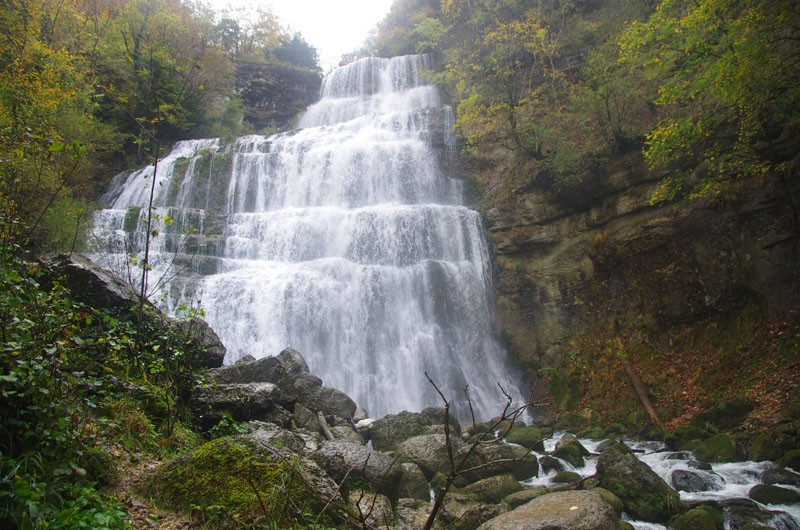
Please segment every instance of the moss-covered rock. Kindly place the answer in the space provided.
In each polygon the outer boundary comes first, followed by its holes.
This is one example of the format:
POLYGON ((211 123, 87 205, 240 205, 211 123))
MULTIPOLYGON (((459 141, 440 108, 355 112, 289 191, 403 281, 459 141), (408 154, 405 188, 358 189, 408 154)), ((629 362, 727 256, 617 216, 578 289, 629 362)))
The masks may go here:
POLYGON ((800 473, 800 449, 794 449, 788 451, 780 458, 779 463, 782 467, 790 468, 800 473))
POLYGON ((621 515, 624 510, 624 505, 621 499, 616 495, 612 492, 604 488, 600 487, 593 487, 591 491, 598 494, 605 502, 614 508, 618 515, 621 515))
POLYGON ((693 425, 683 425, 676 428, 674 432, 666 436, 665 441, 670 449, 682 451, 694 449, 699 443, 711 437, 713 435, 703 428, 693 425))
POLYGON ((709 506, 700 506, 690 510, 684 514, 678 515, 674 517, 670 520, 669 527, 675 530, 722 530, 724 521, 723 515, 717 510, 709 506))
POLYGON ((503 500, 504 503, 508 504, 511 509, 518 507, 538 497, 546 494, 549 492, 547 488, 543 487, 534 487, 536 488, 525 489, 506 496, 503 500))
POLYGON ((558 484, 568 484, 580 481, 583 477, 578 473, 570 471, 561 471, 552 478, 552 482, 558 484))
POLYGON ((772 434, 768 433, 758 433, 748 440, 746 451, 747 459, 753 461, 772 461, 777 460, 783 455, 779 445, 775 440, 772 434))
POLYGON ((522 490, 522 487, 516 479, 510 474, 503 474, 482 479, 463 488, 463 491, 474 495, 480 500, 484 502, 493 504, 498 503, 506 496, 522 490))
POLYGON ((193 512, 202 520, 212 520, 217 528, 238 528, 249 525, 256 517, 278 527, 293 527, 300 513, 324 514, 321 522, 336 523, 337 511, 325 507, 329 498, 336 504, 343 505, 336 485, 312 462, 289 451, 270 446, 246 435, 218 439, 203 445, 193 452, 169 462, 156 469, 145 485, 145 494, 158 501, 161 506, 180 511, 193 512), (197 507, 203 507, 199 513, 197 507))
POLYGON ((536 427, 520 426, 515 426, 511 428, 506 437, 506 442, 517 444, 529 449, 540 452, 544 451, 543 435, 540 429, 536 427))
POLYGON ((585 464, 580 448, 575 445, 565 445, 553 451, 553 456, 560 458, 577 468, 583 467, 585 464))
POLYGON ((715 463, 736 461, 741 458, 741 453, 738 448, 734 439, 723 433, 719 433, 699 443, 694 450, 695 455, 700 461, 710 463, 715 463))
POLYGON ((778 486, 765 484, 759 484, 752 487, 749 492, 748 496, 752 499, 762 504, 794 504, 800 502, 800 493, 790 489, 778 486))
POLYGON ((599 485, 617 495, 623 502, 625 509, 632 517, 646 521, 663 523, 679 511, 680 505, 679 495, 651 469, 637 458, 624 444, 616 443, 605 449, 598 458, 597 473, 599 485))

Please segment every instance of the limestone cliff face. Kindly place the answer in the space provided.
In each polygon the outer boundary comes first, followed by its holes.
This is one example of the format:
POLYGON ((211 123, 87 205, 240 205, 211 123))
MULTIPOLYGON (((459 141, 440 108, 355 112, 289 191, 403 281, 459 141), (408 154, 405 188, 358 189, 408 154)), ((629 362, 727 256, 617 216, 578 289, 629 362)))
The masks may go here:
POLYGON ((571 339, 590 331, 618 332, 624 330, 644 333, 648 340, 667 341, 684 326, 694 326, 726 318, 752 303, 771 314, 799 304, 800 270, 797 220, 793 205, 799 204, 800 186, 796 178, 790 194, 775 180, 752 184, 735 199, 698 200, 658 207, 649 204, 657 182, 645 167, 638 153, 619 158, 608 170, 574 176, 571 182, 545 183, 519 193, 507 207, 487 211, 487 223, 497 262, 497 305, 500 325, 516 357, 529 367, 560 366, 571 339))
POLYGON ((256 132, 272 128, 282 129, 288 126, 301 110, 317 100, 321 83, 321 76, 313 71, 275 64, 262 64, 239 62, 236 66, 236 90, 242 99, 245 120, 256 132))

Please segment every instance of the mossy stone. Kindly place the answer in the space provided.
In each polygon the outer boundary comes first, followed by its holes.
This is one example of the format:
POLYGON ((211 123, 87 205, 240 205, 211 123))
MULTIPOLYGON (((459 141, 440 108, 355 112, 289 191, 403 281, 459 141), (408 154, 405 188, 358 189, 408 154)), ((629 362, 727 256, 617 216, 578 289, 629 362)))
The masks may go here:
POLYGON ((582 476, 578 473, 570 471, 562 471, 553 476, 552 482, 558 484, 569 484, 577 482, 581 480, 582 476))
POLYGON ((540 429, 536 427, 518 426, 513 426, 506 436, 506 442, 513 443, 522 446, 528 449, 532 448, 535 451, 544 452, 544 446, 543 437, 540 429))
POLYGON ((800 449, 794 449, 789 451, 788 451, 780 458, 779 463, 781 466, 795 470, 796 472, 800 472, 800 449))
POLYGON ((755 523, 750 523, 738 528, 740 529, 738 530, 774 530, 770 527, 755 523))
POLYGON ((728 462, 735 461, 740 457, 740 453, 733 438, 723 433, 719 433, 705 440, 698 444, 694 451, 697 458, 703 462, 713 463, 728 462))
POLYGON ((577 445, 569 445, 565 445, 553 452, 553 455, 566 461, 576 468, 584 467, 585 463, 580 449, 577 445))
POLYGON ((779 446, 775 441, 772 435, 768 433, 758 433, 749 440, 747 447, 747 454, 748 460, 760 462, 763 461, 772 461, 777 460, 781 457, 782 453, 779 446))
POLYGON ((622 500, 616 495, 612 492, 604 488, 600 487, 595 487, 590 490, 600 495, 602 499, 614 509, 618 515, 621 515, 624 510, 624 505, 622 500))
POLYGON ((675 516, 670 520, 669 527, 674 530, 722 530, 724 521, 723 515, 720 512, 709 506, 700 506, 690 510, 684 514, 675 516))
POLYGON ((683 425, 676 428, 674 432, 670 434, 666 437, 665 441, 670 448, 674 450, 688 450, 693 449, 698 443, 711 437, 713 435, 706 430, 694 425, 683 425))
MULTIPOLYGON (((254 517, 265 520, 278 527, 293 527, 297 513, 324 513, 325 505, 324 496, 330 489, 336 496, 336 486, 328 479, 310 480, 302 474, 299 457, 292 461, 292 453, 262 445, 245 436, 237 436, 216 439, 200 447, 193 452, 157 468, 145 485, 145 494, 155 499, 165 508, 189 512, 200 506, 206 508, 213 507, 212 513, 206 509, 198 516, 214 518, 214 523, 226 528, 225 520, 237 525, 247 525, 254 517), (326 490, 314 491, 309 484, 315 483, 326 490)), ((327 524, 332 522, 328 513, 323 518, 327 524)), ((320 476, 325 474, 319 469, 320 476)))
POLYGON ((750 498, 762 504, 794 504, 800 502, 800 493, 790 489, 774 485, 762 484, 757 484, 750 489, 749 494, 750 498))

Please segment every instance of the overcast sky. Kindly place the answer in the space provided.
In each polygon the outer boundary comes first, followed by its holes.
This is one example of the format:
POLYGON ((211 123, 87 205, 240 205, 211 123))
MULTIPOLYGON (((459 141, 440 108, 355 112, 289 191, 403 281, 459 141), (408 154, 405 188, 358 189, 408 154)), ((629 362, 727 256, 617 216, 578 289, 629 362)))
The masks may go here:
POLYGON ((229 4, 256 8, 259 4, 271 8, 273 13, 294 32, 300 32, 306 41, 318 50, 322 68, 325 73, 337 65, 342 54, 350 52, 361 46, 371 29, 387 15, 394 0, 210 0, 213 5, 220 9, 229 4))

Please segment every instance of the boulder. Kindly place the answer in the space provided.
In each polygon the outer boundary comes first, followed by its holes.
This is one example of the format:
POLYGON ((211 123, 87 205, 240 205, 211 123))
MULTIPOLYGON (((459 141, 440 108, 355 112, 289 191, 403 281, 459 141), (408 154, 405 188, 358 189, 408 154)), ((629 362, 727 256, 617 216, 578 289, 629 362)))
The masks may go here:
POLYGON ((363 445, 364 441, 359 433, 355 430, 353 426, 348 424, 338 424, 330 427, 330 431, 335 440, 346 441, 363 445))
POLYGON ((499 503, 506 496, 520 491, 523 489, 519 482, 510 474, 503 474, 482 479, 471 484, 462 489, 463 492, 475 495, 476 498, 483 502, 493 504, 499 503))
POLYGON ((472 495, 462 493, 454 492, 445 497, 444 501, 437 517, 437 522, 446 528, 456 530, 474 530, 479 527, 481 523, 490 520, 506 510, 502 506, 487 504, 480 502, 472 495))
POLYGON ((622 530, 622 523, 612 507, 603 500, 600 495, 591 491, 562 491, 541 496, 511 511, 501 515, 481 525, 478 530, 547 530, 558 529, 581 530, 622 530))
POLYGON ((301 522, 297 516, 306 513, 322 514, 322 519, 317 522, 326 526, 337 526, 345 521, 337 519, 337 510, 331 510, 330 505, 344 504, 336 484, 312 461, 285 448, 279 448, 260 438, 249 435, 242 435, 216 439, 187 454, 161 465, 146 477, 143 494, 158 501, 160 506, 175 510, 189 512, 200 507, 214 507, 218 512, 203 512, 207 516, 219 513, 238 521, 243 528, 258 525, 281 528, 293 528, 301 522), (269 506, 268 514, 263 509, 264 505, 269 506))
POLYGON ((578 473, 570 471, 560 471, 552 478, 552 482, 556 484, 569 484, 577 482, 581 480, 582 476, 578 473))
POLYGON ((288 346, 275 357, 282 365, 289 377, 294 380, 301 374, 310 372, 308 365, 300 353, 296 350, 288 346))
POLYGON ((419 500, 408 498, 400 498, 397 503, 395 510, 396 523, 395 530, 418 530, 424 527, 428 517, 430 508, 428 501, 419 500))
POLYGON ((226 353, 226 349, 216 333, 204 320, 197 318, 173 321, 176 331, 187 340, 187 348, 190 361, 195 368, 216 368, 222 366, 226 353))
POLYGON ((712 463, 729 462, 736 461, 742 456, 733 438, 724 433, 720 433, 698 443, 694 450, 696 457, 702 462, 712 463))
POLYGON ((544 452, 544 445, 542 431, 537 427, 533 427, 518 425, 514 425, 508 432, 506 436, 506 441, 509 443, 513 443, 538 452, 544 452))
POLYGON ((764 471, 760 480, 765 484, 782 484, 796 487, 800 487, 800 474, 791 471, 787 469, 779 468, 771 468, 764 471))
MULTIPOLYGON (((526 449, 504 443, 498 440, 492 443, 477 446, 466 463, 465 470, 460 473, 469 481, 474 481, 491 476, 510 472, 517 480, 526 480, 538 475, 538 462, 535 456, 528 453, 526 449)), ((461 460, 466 452, 470 452, 472 446, 468 445, 458 450, 456 461, 461 460)))
POLYGON ((797 528, 797 522, 789 515, 784 512, 764 510, 759 507, 756 503, 749 499, 744 499, 739 498, 735 499, 723 500, 719 502, 723 507, 727 527, 734 529, 739 529, 748 525, 752 525, 765 526, 769 528, 783 528, 790 529, 797 528))
POLYGON ((231 365, 224 366, 208 371, 208 376, 218 383, 227 384, 236 384, 265 382, 277 385, 286 396, 291 398, 292 403, 299 397, 293 381, 282 363, 275 357, 265 357, 260 359, 243 358, 231 365))
POLYGON ((674 530, 722 530, 724 521, 723 514, 719 511, 709 506, 700 506, 690 510, 683 514, 677 515, 670 520, 669 527, 674 530))
MULTIPOLYGON (((416 463, 422 470, 429 480, 438 472, 447 473, 450 469, 451 464, 448 456, 447 439, 445 435, 439 434, 431 434, 427 435, 419 435, 408 439, 401 443, 397 450, 402 461, 416 463)), ((459 438, 450 438, 450 443, 455 452, 465 445, 459 438)))
POLYGON ((800 494, 796 491, 778 486, 766 484, 759 484, 752 487, 748 494, 749 498, 763 504, 792 504, 800 502, 800 494))
MULTIPOLYGON (((430 407, 418 413, 404 411, 397 414, 388 415, 373 422, 370 427, 370 438, 376 450, 385 451, 394 451, 399 444, 411 437, 426 433, 431 425, 443 425, 445 420, 445 409, 430 407)), ((451 436, 456 437, 460 435, 460 427, 457 421, 451 417, 450 422, 451 436)))
POLYGON ((293 382, 298 394, 298 402, 313 412, 322 412, 326 416, 332 416, 350 421, 356 411, 357 406, 353 400, 342 391, 332 388, 323 386, 320 378, 309 373, 301 372, 293 382))
POLYGON ((557 472, 566 470, 562 460, 549 455, 542 455, 538 460, 540 466, 543 472, 547 472, 553 470, 557 472))
POLYGON ((335 480, 340 482, 346 479, 355 481, 362 480, 366 482, 376 491, 396 500, 398 487, 403 472, 401 466, 391 458, 382 453, 373 450, 361 444, 351 442, 334 440, 323 442, 320 447, 312 456, 315 462, 326 471, 335 480))
POLYGON ((403 471, 398 488, 398 498, 408 498, 429 501, 431 497, 430 487, 427 479, 419 466, 413 463, 404 463, 400 465, 403 471))
MULTIPOLYGON (((99 266, 84 256, 76 254, 65 255, 61 254, 56 256, 47 256, 44 261, 52 272, 49 276, 52 280, 61 278, 64 284, 71 292, 75 299, 89 306, 117 312, 127 311, 139 303, 139 293, 132 286, 110 271, 99 266)), ((147 306, 153 307, 148 301, 147 306)))
POLYGON ((623 502, 626 512, 636 519, 652 522, 662 523, 668 521, 679 509, 679 495, 651 469, 637 458, 624 444, 618 443, 610 446, 601 453, 597 465, 597 476, 600 486, 617 495, 623 502))
POLYGON ((800 472, 800 449, 792 449, 783 454, 783 456, 779 459, 778 464, 784 467, 792 469, 796 472, 800 472))
POLYGON ((364 528, 379 530, 387 530, 395 528, 395 517, 391 502, 385 495, 361 491, 351 491, 348 496, 348 501, 351 506, 355 507, 355 511, 358 517, 362 522, 364 528))
POLYGON ((291 408, 294 404, 292 395, 288 396, 284 395, 279 387, 271 383, 250 383, 246 384, 213 384, 198 388, 192 403, 200 429, 207 430, 220 421, 224 416, 228 416, 237 421, 260 420, 286 426, 290 425, 291 415, 287 409, 291 408))
POLYGON ((516 508, 531 501, 532 500, 548 493, 548 489, 545 487, 535 487, 526 489, 510 494, 503 499, 504 503, 508 504, 511 509, 516 508))
POLYGON ((670 476, 670 481, 674 489, 679 491, 696 492, 714 490, 719 490, 722 486, 720 478, 716 474, 704 471, 698 471, 679 469, 675 469, 670 476))

